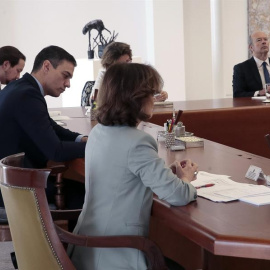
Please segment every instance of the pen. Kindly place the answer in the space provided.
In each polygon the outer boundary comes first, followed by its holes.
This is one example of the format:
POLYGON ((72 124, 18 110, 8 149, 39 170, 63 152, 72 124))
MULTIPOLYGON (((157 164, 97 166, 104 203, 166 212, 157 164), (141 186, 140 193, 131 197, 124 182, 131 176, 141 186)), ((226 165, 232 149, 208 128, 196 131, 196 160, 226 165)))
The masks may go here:
POLYGON ((182 110, 179 110, 176 116, 175 123, 176 126, 177 124, 178 123, 183 112, 182 110))
POLYGON ((211 187, 215 185, 216 184, 207 184, 205 185, 204 185, 196 187, 196 189, 204 188, 209 187, 211 187))

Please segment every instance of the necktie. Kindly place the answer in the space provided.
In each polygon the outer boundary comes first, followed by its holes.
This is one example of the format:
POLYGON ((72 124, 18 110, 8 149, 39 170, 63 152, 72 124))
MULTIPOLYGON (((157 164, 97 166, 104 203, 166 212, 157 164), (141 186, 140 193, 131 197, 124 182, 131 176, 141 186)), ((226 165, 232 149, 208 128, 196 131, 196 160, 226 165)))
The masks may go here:
POLYGON ((269 73, 266 66, 268 64, 265 62, 262 63, 263 67, 264 75, 265 79, 265 83, 270 83, 270 78, 269 73))

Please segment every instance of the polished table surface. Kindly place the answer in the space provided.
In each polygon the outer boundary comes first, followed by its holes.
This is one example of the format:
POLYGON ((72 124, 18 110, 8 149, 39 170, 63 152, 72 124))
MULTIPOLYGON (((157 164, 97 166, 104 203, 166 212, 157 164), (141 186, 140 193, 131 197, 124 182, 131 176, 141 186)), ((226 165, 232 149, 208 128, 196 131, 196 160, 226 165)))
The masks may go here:
MULTIPOLYGON (((213 99, 197 100, 177 101, 173 102, 175 110, 180 110, 187 111, 198 110, 219 109, 243 107, 252 107, 256 106, 263 107, 270 107, 270 103, 263 103, 261 99, 253 99, 249 97, 246 97, 242 98, 229 98, 213 99)), ((172 107, 170 106, 156 106, 154 111, 157 112, 172 112, 172 107)))
MULTIPOLYGON (((173 106, 166 106, 166 102, 165 105, 155 106, 154 110, 154 114, 162 112, 163 113, 172 113, 173 109, 177 110, 190 111, 195 110, 195 111, 199 110, 220 109, 225 109, 241 107, 270 107, 270 103, 263 103, 262 100, 249 98, 249 97, 243 98, 233 98, 211 99, 199 100, 177 101, 173 102, 173 106)), ((59 110, 62 112, 62 115, 70 116, 74 118, 79 117, 85 117, 86 108, 82 107, 64 107, 62 108, 57 108, 53 109, 53 108, 49 109, 50 111, 59 110)))
MULTIPOLYGON (((164 106, 160 105, 161 106, 155 106, 154 113, 165 112, 172 112, 173 107, 177 110, 182 109, 180 110, 186 111, 197 110, 220 109, 230 108, 245 107, 255 107, 253 106, 262 107, 270 107, 270 103, 263 103, 261 99, 253 99, 249 97, 245 97, 243 98, 229 98, 213 99, 197 100, 177 101, 173 102, 173 106, 164 104, 164 106)), ((82 107, 63 107, 61 108, 50 108, 49 111, 60 110, 63 115, 67 115, 73 117, 85 117, 86 108, 82 107)))
MULTIPOLYGON (((263 103, 262 100, 247 98, 223 98, 225 99, 202 100, 182 101, 174 102, 172 106, 155 106, 153 115, 150 122, 163 126, 167 119, 172 118, 173 107, 177 111, 182 109, 183 113, 180 119, 184 124, 187 131, 192 132, 197 136, 235 148, 258 155, 265 157, 270 158, 270 153, 264 136, 270 132, 270 103, 263 103)), ((62 108, 63 115, 68 115, 77 118, 84 117, 89 118, 89 115, 85 115, 86 109, 81 107, 74 108, 62 108)))
MULTIPOLYGON (((194 269, 202 267, 209 270, 258 269, 270 269, 270 205, 256 206, 238 201, 227 203, 215 203, 203 198, 199 198, 194 202, 182 207, 171 207, 157 199, 153 204, 150 237, 158 243, 165 255, 179 262, 187 269, 194 269)), ((254 183, 250 180, 246 179, 245 174, 251 164, 262 168, 265 174, 270 174, 270 160, 259 156, 206 140, 203 148, 191 148, 184 151, 172 152, 166 149, 163 142, 159 142, 159 155, 164 159, 166 164, 170 164, 175 159, 181 160, 190 158, 199 164, 199 169, 210 173, 231 175, 232 180, 241 182, 254 183)), ((90 121, 88 117, 83 116, 79 118, 72 118, 66 121, 68 129, 88 134, 95 123, 90 121)), ((71 169, 81 176, 83 182, 84 170, 84 159, 77 159, 69 163, 71 169)), ((156 125, 146 125, 147 132, 152 129, 152 134, 156 134, 156 125)), ((265 184, 262 180, 259 184, 265 184)))
MULTIPOLYGON (((157 202, 153 203, 152 215, 155 220, 160 219, 162 224, 157 223, 171 229, 192 241, 205 250, 204 257, 209 259, 211 254, 225 256, 261 259, 270 260, 270 205, 262 206, 259 207, 238 201, 227 203, 215 203, 203 198, 198 198, 197 201, 182 207, 167 207, 157 202)), ((230 175, 233 180, 240 182, 255 183, 250 180, 246 179, 245 174, 251 164, 260 167, 266 174, 270 174, 270 160, 225 146, 205 140, 205 144, 204 148, 196 148, 188 149, 183 152, 169 152, 161 145, 159 145, 159 154, 165 161, 168 165, 174 158, 181 159, 190 158, 199 164, 199 169, 210 173, 230 175)), ((158 243, 162 242, 161 229, 156 227, 156 232, 151 232, 153 240, 161 238, 158 243)), ((206 269, 222 269, 220 265, 214 264, 212 268, 208 265, 206 269)), ((238 265, 235 267, 231 266, 223 269, 240 269, 238 265)), ((168 246, 167 251, 169 256, 171 251, 168 246)), ((190 253, 194 252, 194 247, 190 249, 190 253)), ((244 269, 251 269, 246 266, 244 269)), ((195 269, 193 268, 191 264, 190 269, 195 269)), ((180 258, 179 262, 183 264, 180 258)), ((265 184, 262 180, 260 183, 265 184)))

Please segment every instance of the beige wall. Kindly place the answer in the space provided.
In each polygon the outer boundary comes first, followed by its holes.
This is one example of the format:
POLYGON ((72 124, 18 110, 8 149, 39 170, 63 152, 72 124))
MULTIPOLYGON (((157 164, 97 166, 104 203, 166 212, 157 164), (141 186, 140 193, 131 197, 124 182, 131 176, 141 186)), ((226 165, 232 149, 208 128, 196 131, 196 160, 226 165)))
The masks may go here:
MULTIPOLYGON (((169 100, 201 99, 231 96, 232 92, 231 82, 233 65, 247 58, 247 0, 108 0, 0 0, 0 29, 1 35, 0 46, 13 45, 19 48, 27 57, 25 71, 30 72, 32 67, 35 55, 44 47, 51 44, 62 46, 78 59, 87 58, 88 37, 82 34, 82 28, 88 22, 95 19, 102 19, 106 27, 119 33, 117 40, 131 44, 134 55, 141 57, 142 62, 149 63, 155 66, 164 78, 165 88, 169 93, 169 100), (213 25, 218 29, 213 29, 212 21, 219 22, 213 25), (217 19, 214 14, 218 15, 217 19)), ((64 100, 69 99, 68 104, 79 105, 79 100, 81 89, 71 87, 64 93, 63 97, 48 99, 48 107, 55 107, 62 106, 64 100)), ((80 78, 80 72, 74 72, 74 78, 80 78)))
POLYGON ((184 0, 184 24, 185 56, 186 84, 186 99, 200 99, 232 97, 232 74, 234 65, 247 59, 248 52, 247 43, 247 0, 200 0, 184 0))

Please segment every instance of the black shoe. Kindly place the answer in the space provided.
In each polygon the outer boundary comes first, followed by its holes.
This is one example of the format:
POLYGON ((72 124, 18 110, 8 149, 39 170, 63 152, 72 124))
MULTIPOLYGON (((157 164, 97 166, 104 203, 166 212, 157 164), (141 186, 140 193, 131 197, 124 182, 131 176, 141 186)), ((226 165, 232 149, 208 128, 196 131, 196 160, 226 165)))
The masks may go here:
POLYGON ((14 269, 18 269, 18 267, 16 257, 15 252, 12 252, 10 253, 12 262, 14 267, 14 269))

